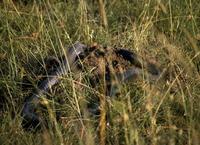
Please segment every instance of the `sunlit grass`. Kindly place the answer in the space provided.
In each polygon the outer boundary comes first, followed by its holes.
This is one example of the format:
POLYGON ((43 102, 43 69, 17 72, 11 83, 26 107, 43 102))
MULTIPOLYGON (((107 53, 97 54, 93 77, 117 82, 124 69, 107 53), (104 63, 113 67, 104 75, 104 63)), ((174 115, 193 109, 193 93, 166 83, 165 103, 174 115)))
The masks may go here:
POLYGON ((120 145, 147 144, 188 144, 193 145, 200 144, 200 107, 199 103, 200 99, 200 79, 199 75, 200 67, 199 48, 200 7, 198 1, 185 0, 180 2, 173 0, 155 0, 133 1, 129 0, 119 1, 114 0, 104 3, 105 9, 103 7, 101 1, 91 1, 87 0, 73 1, 35 1, 24 4, 25 0, 21 2, 13 2, 10 0, 5 1, 0 3, 0 106, 0 121, 1 125, 0 132, 0 144, 72 144, 83 144, 87 145, 100 144, 120 145), (20 115, 24 99, 38 84, 41 79, 47 74, 45 63, 45 59, 50 56, 60 57, 64 54, 67 47, 72 45, 76 40, 89 45, 95 42, 106 45, 128 48, 136 53, 142 58, 157 64, 161 70, 161 78, 155 82, 148 82, 145 77, 134 82, 130 81, 126 84, 120 85, 121 93, 118 97, 108 98, 103 98, 104 92, 103 85, 97 90, 92 89, 86 78, 87 73, 82 73, 78 78, 83 82, 81 83, 73 78, 77 77, 74 73, 61 78, 61 83, 53 87, 48 94, 47 99, 43 102, 46 106, 47 110, 45 116, 48 121, 48 128, 34 133, 25 131, 21 126, 22 119, 20 115), (100 97, 100 107, 106 107, 101 110, 100 120, 88 113, 87 104, 90 100, 94 101, 93 97, 100 97), (62 113, 62 117, 58 122, 56 119, 56 109, 62 113), (61 100, 61 104, 57 103, 61 100))

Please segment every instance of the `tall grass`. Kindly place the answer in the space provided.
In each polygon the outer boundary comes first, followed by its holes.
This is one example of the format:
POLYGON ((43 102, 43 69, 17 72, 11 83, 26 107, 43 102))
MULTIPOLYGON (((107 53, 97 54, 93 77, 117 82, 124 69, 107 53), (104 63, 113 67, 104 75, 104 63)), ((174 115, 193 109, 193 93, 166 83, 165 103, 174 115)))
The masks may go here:
POLYGON ((4 0, 0 5, 0 108, 0 144, 67 144, 84 144, 88 145, 101 144, 115 145, 152 144, 156 145, 163 144, 184 144, 195 145, 200 144, 200 107, 199 103, 200 99, 200 79, 199 75, 200 67, 199 48, 200 6, 198 0, 194 1, 190 0, 181 1, 169 0, 149 0, 139 1, 123 0, 119 1, 115 0, 105 1, 75 0, 61 1, 52 0, 34 1, 30 2, 25 0, 18 1, 4 0), (65 53, 65 49, 76 41, 79 41, 91 45, 95 42, 106 45, 122 47, 128 48, 136 53, 142 58, 157 64, 162 72, 159 80, 150 83, 147 78, 143 77, 136 81, 130 81, 125 84, 120 84, 120 96, 112 98, 102 96, 105 91, 103 81, 98 90, 92 89, 87 79, 87 72, 83 73, 77 77, 72 73, 62 78, 60 83, 52 88, 43 103, 46 104, 47 112, 43 114, 48 122, 47 128, 37 132, 26 132, 21 126, 22 119, 20 114, 23 104, 24 98, 29 95, 47 73, 45 63, 45 59, 50 56, 60 57, 65 53), (87 105, 90 101, 94 103, 96 98, 100 96, 100 106, 101 110, 99 119, 88 112, 87 105), (61 112, 62 116, 58 122, 56 119, 56 111, 61 112))

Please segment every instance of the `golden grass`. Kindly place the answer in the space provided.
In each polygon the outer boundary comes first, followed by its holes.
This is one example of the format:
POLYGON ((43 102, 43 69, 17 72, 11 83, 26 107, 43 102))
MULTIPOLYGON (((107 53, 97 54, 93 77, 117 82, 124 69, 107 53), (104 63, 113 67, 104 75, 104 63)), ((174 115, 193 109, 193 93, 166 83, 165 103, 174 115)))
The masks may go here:
POLYGON ((78 1, 69 0, 68 2, 60 1, 34 1, 27 4, 8 0, 0 3, 0 108, 0 121, 1 125, 0 132, 0 144, 84 144, 119 145, 124 144, 129 145, 156 144, 186 144, 191 145, 196 144, 200 144, 200 108, 199 103, 200 99, 199 52, 199 38, 200 14, 198 2, 189 0, 181 2, 168 0, 128 1, 130 0, 118 1, 114 0, 108 1, 101 0, 97 1, 82 0, 78 1), (60 84, 51 89, 45 101, 47 112, 45 117, 48 122, 48 128, 43 131, 35 133, 27 132, 21 128, 21 123, 22 119, 20 113, 24 99, 38 83, 42 75, 46 75, 45 64, 45 58, 49 56, 54 56, 58 57, 62 56, 66 48, 78 40, 89 45, 96 42, 112 46, 125 47, 135 52, 142 58, 154 62, 160 67, 161 73, 159 80, 152 82, 147 81, 144 74, 139 80, 125 84, 120 84, 120 90, 121 94, 117 97, 107 99, 105 96, 105 79, 101 84, 100 90, 93 90, 87 80, 87 72, 79 74, 78 77, 82 82, 76 79, 77 75, 71 73, 67 76, 64 76, 60 84), (98 120, 87 111, 87 103, 90 101, 95 101, 96 95, 100 100, 100 116, 98 120), (60 110, 63 115, 60 122, 56 120, 56 110, 60 110), (57 103, 59 99, 63 100, 64 104, 57 103))

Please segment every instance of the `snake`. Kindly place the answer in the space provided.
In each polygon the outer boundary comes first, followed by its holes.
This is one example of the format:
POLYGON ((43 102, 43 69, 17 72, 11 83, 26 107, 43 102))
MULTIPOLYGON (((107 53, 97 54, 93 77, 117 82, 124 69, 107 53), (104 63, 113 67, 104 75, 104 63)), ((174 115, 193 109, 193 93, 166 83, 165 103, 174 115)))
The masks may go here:
POLYGON ((102 76, 102 72, 98 66, 100 63, 94 61, 100 60, 104 61, 104 65, 105 70, 104 74, 107 82, 108 82, 108 91, 107 95, 112 96, 116 95, 115 85, 112 85, 113 73, 114 69, 114 77, 118 82, 125 82, 129 80, 134 80, 139 75, 143 72, 144 67, 152 78, 158 78, 160 74, 159 69, 153 64, 148 62, 142 61, 142 59, 138 57, 135 53, 127 49, 123 48, 118 48, 114 49, 109 47, 95 45, 91 46, 88 46, 80 42, 76 42, 70 47, 66 49, 66 54, 60 60, 56 59, 59 63, 55 70, 50 73, 47 78, 43 80, 39 86, 38 86, 36 91, 26 98, 24 102, 21 115, 23 119, 22 124, 23 128, 28 129, 33 129, 37 127, 44 122, 42 118, 35 111, 38 107, 40 103, 41 99, 44 95, 47 92, 56 84, 60 83, 60 77, 68 74, 73 71, 82 72, 89 68, 94 70, 93 72, 92 79, 98 80, 102 76), (123 62, 127 65, 124 68, 117 64, 123 62), (113 56, 117 57, 113 61, 112 58, 108 58, 113 56))

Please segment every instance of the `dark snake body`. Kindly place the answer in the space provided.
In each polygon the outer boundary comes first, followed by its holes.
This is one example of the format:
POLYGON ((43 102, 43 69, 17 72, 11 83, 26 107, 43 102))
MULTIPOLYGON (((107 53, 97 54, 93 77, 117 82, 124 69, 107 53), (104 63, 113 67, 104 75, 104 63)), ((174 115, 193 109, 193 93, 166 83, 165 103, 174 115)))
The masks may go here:
MULTIPOLYGON (((70 72, 70 68, 77 68, 81 71, 84 71, 78 66, 78 62, 83 60, 85 58, 90 54, 92 50, 90 50, 91 48, 85 45, 78 42, 71 47, 67 50, 67 57, 64 57, 55 71, 52 72, 38 87, 37 91, 31 95, 31 96, 26 99, 22 110, 22 114, 23 120, 22 124, 24 128, 34 128, 39 125, 42 121, 42 120, 35 111, 40 103, 40 99, 42 95, 46 92, 53 86, 59 82, 59 77, 60 77, 69 73, 70 72)), ((142 67, 143 67, 140 60, 138 59, 136 54, 132 52, 122 48, 120 48, 115 50, 116 55, 120 56, 125 60, 129 62, 136 67, 132 67, 126 70, 125 72, 116 74, 117 78, 120 82, 124 82, 127 80, 133 79, 137 77, 138 75, 142 73, 142 67)), ((154 76, 158 77, 159 75, 159 70, 153 64, 147 63, 145 65, 147 68, 149 73, 154 76)), ((111 95, 116 94, 114 93, 111 87, 110 91, 111 95)), ((98 52, 98 55, 104 55, 100 52, 98 52)))

